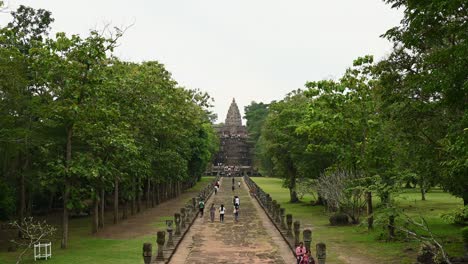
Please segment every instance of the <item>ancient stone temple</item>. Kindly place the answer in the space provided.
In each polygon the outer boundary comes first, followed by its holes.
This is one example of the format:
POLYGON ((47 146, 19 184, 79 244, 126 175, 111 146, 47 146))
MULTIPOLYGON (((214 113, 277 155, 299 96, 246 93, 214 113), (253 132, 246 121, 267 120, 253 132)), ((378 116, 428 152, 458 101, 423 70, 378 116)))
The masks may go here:
POLYGON ((248 136, 246 127, 242 125, 242 118, 238 107, 234 98, 228 111, 224 124, 222 124, 215 126, 220 140, 220 151, 215 155, 211 169, 207 172, 210 174, 231 175, 233 176, 238 175, 245 175, 243 174, 251 175, 255 173, 255 171, 252 167, 252 147, 248 140, 248 136))

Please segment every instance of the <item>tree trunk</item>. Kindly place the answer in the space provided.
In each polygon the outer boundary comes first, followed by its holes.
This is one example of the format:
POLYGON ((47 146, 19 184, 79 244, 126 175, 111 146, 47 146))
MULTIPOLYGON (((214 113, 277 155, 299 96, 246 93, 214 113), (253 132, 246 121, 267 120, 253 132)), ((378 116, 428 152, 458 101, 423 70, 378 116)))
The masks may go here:
POLYGON ((367 214, 368 230, 374 229, 373 228, 373 220, 374 222, 373 213, 372 195, 371 191, 366 193, 367 207, 367 214))
POLYGON ((294 166, 290 161, 288 165, 288 170, 289 184, 288 189, 289 187, 290 197, 290 201, 291 203, 295 203, 299 201, 296 190, 296 174, 294 166))
POLYGON ((52 210, 54 202, 54 198, 55 194, 52 192, 50 192, 48 203, 47 214, 50 214, 52 210))
POLYGON ((62 236, 61 247, 62 249, 66 249, 68 245, 68 225, 69 211, 67 207, 68 201, 69 201, 70 191, 70 185, 68 181, 66 178, 63 196, 63 206, 62 227, 62 236))
POLYGON ((156 197, 155 193, 156 187, 154 183, 150 186, 152 187, 151 190, 151 207, 154 208, 156 204, 156 197))
POLYGON ((92 227, 92 233, 94 234, 98 232, 99 224, 99 201, 98 196, 99 198, 99 192, 95 190, 95 194, 93 198, 93 215, 92 220, 93 218, 92 227))
POLYGON ((124 220, 128 218, 128 204, 127 200, 124 200, 122 204, 122 212, 123 210, 122 219, 124 220))
POLYGON ((161 184, 158 184, 157 188, 156 189, 157 194, 156 192, 156 198, 158 202, 159 205, 162 201, 161 194, 161 184))
POLYGON ((146 208, 149 208, 150 206, 150 189, 151 187, 150 180, 148 177, 147 181, 146 190, 146 208))
POLYGON ((421 186, 420 190, 421 192, 421 197, 422 201, 425 201, 426 199, 426 195, 425 197, 426 192, 425 187, 421 186))
POLYGON ((390 239, 394 239, 395 235, 395 217, 394 215, 390 215, 389 218, 388 230, 390 239))
POLYGON ((137 198, 137 213, 141 212, 141 210, 142 204, 141 206, 142 201, 140 200, 142 200, 141 189, 141 181, 142 180, 138 179, 137 198))
POLYGON ((136 183, 135 179, 132 179, 132 190, 131 207, 131 215, 133 216, 135 214, 136 204, 136 194, 137 196, 136 189, 136 183))
POLYGON ((114 187, 114 210, 113 215, 114 219, 113 220, 114 224, 117 224, 119 220, 119 182, 117 178, 115 178, 114 187))
POLYGON ((99 215, 98 219, 99 223, 98 224, 99 228, 103 228, 104 226, 104 222, 105 204, 105 191, 103 187, 100 191, 100 202, 99 215))
POLYGON ((70 176, 69 169, 72 156, 72 145, 73 127, 71 124, 67 129, 66 152, 65 163, 66 177, 64 181, 63 205, 62 228, 62 235, 61 248, 66 249, 68 245, 69 213, 68 207, 67 207, 69 199, 71 186, 70 181, 70 176))
POLYGON ((21 224, 23 222, 26 215, 26 195, 25 180, 25 176, 23 171, 21 171, 20 174, 20 201, 19 216, 19 220, 21 224))

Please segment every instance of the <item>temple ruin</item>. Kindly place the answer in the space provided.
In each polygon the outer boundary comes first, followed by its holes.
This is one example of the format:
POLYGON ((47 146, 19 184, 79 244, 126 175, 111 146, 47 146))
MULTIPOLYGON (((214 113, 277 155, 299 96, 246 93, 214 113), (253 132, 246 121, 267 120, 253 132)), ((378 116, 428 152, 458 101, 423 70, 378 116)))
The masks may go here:
POLYGON ((256 174, 256 170, 252 166, 252 144, 250 143, 246 127, 242 123, 242 118, 238 107, 234 98, 228 111, 224 124, 215 125, 220 141, 220 147, 219 151, 215 156, 211 168, 209 168, 207 173, 210 175, 224 175, 228 176, 251 175, 256 174))

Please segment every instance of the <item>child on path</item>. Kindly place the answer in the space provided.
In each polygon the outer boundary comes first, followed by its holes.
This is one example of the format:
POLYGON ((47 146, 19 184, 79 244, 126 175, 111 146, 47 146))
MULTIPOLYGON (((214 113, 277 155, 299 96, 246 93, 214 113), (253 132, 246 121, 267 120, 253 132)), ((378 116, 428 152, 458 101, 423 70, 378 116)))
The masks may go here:
POLYGON ((211 222, 214 222, 216 208, 215 207, 213 202, 210 208, 210 216, 211 222))
POLYGON ((315 264, 315 262, 312 256, 311 257, 311 252, 308 250, 307 250, 303 257, 301 264, 315 264))
POLYGON ((202 198, 199 202, 199 207, 200 217, 203 217, 204 209, 204 205, 205 205, 203 200, 202 198))
POLYGON ((219 210, 220 216, 220 222, 224 222, 224 220, 225 208, 223 204, 221 204, 221 206, 219 210))

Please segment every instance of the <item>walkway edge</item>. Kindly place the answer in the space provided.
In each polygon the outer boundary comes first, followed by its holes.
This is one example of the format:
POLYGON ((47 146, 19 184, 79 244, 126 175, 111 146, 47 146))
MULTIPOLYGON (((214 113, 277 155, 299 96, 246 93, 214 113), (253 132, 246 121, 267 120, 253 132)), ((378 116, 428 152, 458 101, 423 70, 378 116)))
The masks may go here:
MULTIPOLYGON (((292 253, 295 258, 296 256, 295 249, 293 245, 290 243, 290 239, 286 236, 282 230, 274 220, 269 213, 262 203, 259 200, 257 196, 258 195, 252 195, 254 196, 257 203, 258 203, 265 213, 270 220, 270 221, 276 228, 283 238, 283 239, 291 250, 292 253)), ((251 187, 248 183, 247 185, 248 187, 251 192, 251 187)), ((253 181, 251 178, 249 179, 252 181, 253 181)))

